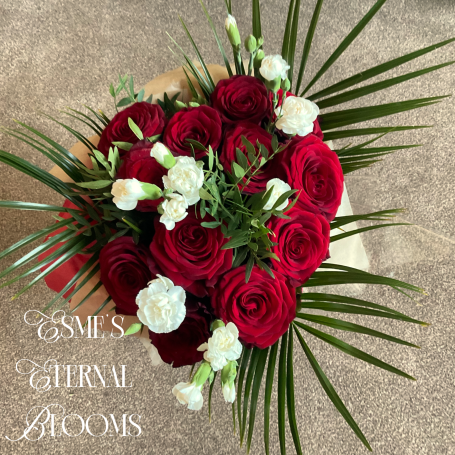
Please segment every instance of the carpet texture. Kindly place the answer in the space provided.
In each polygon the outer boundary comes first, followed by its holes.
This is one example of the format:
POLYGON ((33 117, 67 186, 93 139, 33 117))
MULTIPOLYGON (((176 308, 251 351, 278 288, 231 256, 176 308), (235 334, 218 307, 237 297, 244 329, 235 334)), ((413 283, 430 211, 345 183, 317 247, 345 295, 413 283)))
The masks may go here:
MULTIPOLYGON (((384 319, 345 317, 420 345, 420 350, 350 333, 340 334, 342 338, 418 378, 415 383, 347 356, 310 336, 307 341, 322 367, 378 455, 455 455, 455 358, 454 354, 455 240, 453 221, 455 214, 455 121, 453 97, 439 104, 378 121, 368 122, 368 126, 399 125, 435 125, 430 129, 390 134, 381 140, 382 144, 424 144, 420 148, 398 151, 370 169, 354 173, 345 179, 355 213, 405 206, 409 211, 400 218, 414 225, 365 233, 362 237, 373 271, 422 286, 430 295, 413 301, 391 290, 373 286, 358 289, 359 298, 382 303, 432 325, 426 328, 384 319)), ((9 300, 20 288, 19 283, 0 290, 1 319, 0 346, 1 367, 0 386, 1 454, 202 454, 223 455, 244 453, 232 433, 231 411, 218 388, 214 392, 212 424, 208 423, 207 406, 200 412, 190 412, 171 395, 172 386, 188 377, 189 369, 153 368, 143 345, 136 339, 61 339, 52 345, 38 339, 36 329, 22 320, 27 309, 41 309, 54 295, 42 283, 16 301, 9 300), (97 438, 84 432, 80 437, 46 435, 38 441, 9 442, 4 436, 17 440, 24 431, 27 412, 35 406, 44 406, 58 402, 68 414, 78 414, 86 419, 92 414, 141 415, 142 434, 138 437, 110 435, 97 438), (49 358, 66 365, 126 365, 128 388, 54 388, 40 394, 29 386, 29 376, 18 374, 14 366, 19 359, 29 359, 41 365, 49 358)), ((133 0, 64 1, 60 0, 2 0, 0 7, 0 124, 12 127, 12 119, 24 120, 69 148, 75 141, 64 129, 40 115, 40 111, 56 116, 63 107, 97 106, 112 116, 114 107, 107 89, 119 72, 134 74, 137 87, 178 65, 168 48, 166 32, 190 50, 177 16, 182 14, 207 62, 222 63, 212 35, 197 1, 133 0)), ((455 3, 451 0, 389 0, 357 39, 314 87, 315 91, 365 69, 420 48, 453 37, 455 26, 455 3)), ((304 454, 356 455, 367 452, 324 393, 301 349, 296 345, 294 362, 297 420, 304 454)), ((372 5, 374 0, 325 0, 305 76, 307 82, 372 5)), ((354 107, 414 98, 450 94, 454 91, 454 71, 452 66, 343 106, 354 107)), ((6 166, 0 165, 0 199, 60 204, 57 194, 6 166)), ((0 251, 52 221, 47 213, 3 210, 0 220, 0 251)), ((279 53, 286 15, 285 1, 261 1, 266 53, 279 53)), ((453 59, 455 47, 451 45, 381 76, 377 81, 453 59)), ((52 167, 50 161, 16 139, 0 133, 0 147, 45 169, 52 167)), ((235 0, 232 9, 244 37, 251 28, 251 4, 245 0, 235 0)), ((223 0, 207 0, 207 6, 226 45, 223 29, 225 9, 223 0)), ((315 1, 302 2, 298 50, 300 54, 315 1)), ((264 454, 261 398, 251 454, 264 454)), ((270 432, 271 454, 279 454, 275 405, 270 432)), ((91 420, 91 432, 101 434, 104 426, 100 417, 91 420)), ((73 435, 80 431, 80 424, 67 424, 73 435)), ((16 254, 4 262, 3 268, 21 257, 16 254)), ((295 453, 289 431, 288 453, 295 453)))

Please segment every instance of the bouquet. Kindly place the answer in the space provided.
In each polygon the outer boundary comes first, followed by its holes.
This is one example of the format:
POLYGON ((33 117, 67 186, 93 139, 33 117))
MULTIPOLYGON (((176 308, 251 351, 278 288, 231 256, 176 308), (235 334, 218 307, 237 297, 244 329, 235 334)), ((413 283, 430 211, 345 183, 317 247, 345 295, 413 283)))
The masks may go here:
POLYGON ((203 388, 208 389, 208 412, 215 387, 219 387, 227 403, 232 403, 233 427, 250 450, 261 387, 264 383, 264 445, 268 455, 271 398, 275 381, 278 389, 278 420, 280 451, 285 454, 286 413, 296 452, 303 453, 295 415, 293 364, 294 345, 300 345, 326 394, 364 445, 371 450, 369 443, 322 370, 306 341, 311 335, 352 356, 409 379, 410 375, 323 331, 324 327, 370 335, 408 346, 416 345, 378 331, 339 319, 333 313, 360 314, 426 325, 386 306, 318 289, 322 287, 354 283, 386 285, 402 293, 425 292, 417 286, 328 261, 332 243, 371 230, 405 223, 390 222, 400 209, 345 216, 338 214, 344 190, 344 175, 377 163, 382 156, 414 145, 368 146, 388 133, 426 127, 408 126, 343 129, 357 123, 431 105, 445 98, 440 96, 344 110, 320 112, 452 64, 453 61, 353 89, 350 88, 454 41, 447 40, 355 74, 311 95, 306 94, 365 27, 386 0, 378 0, 303 89, 302 82, 323 0, 317 0, 299 63, 295 60, 300 0, 291 0, 280 55, 269 55, 261 29, 259 0, 253 0, 252 32, 243 43, 228 0, 225 29, 235 62, 232 67, 208 11, 200 0, 226 68, 206 64, 184 21, 180 19, 199 62, 195 63, 173 39, 176 57, 181 59, 183 83, 161 94, 148 92, 157 83, 136 92, 133 77, 125 75, 109 88, 117 112, 111 119, 102 111, 87 107, 87 112, 70 109, 65 113, 95 131, 92 138, 51 117, 80 141, 71 151, 23 122, 16 122, 23 128, 3 130, 49 158, 59 170, 49 173, 12 154, 0 150, 0 160, 48 186, 66 200, 62 206, 0 200, 0 208, 54 211, 55 223, 26 237, 0 254, 1 259, 41 239, 45 240, 0 274, 0 278, 9 277, 2 287, 38 273, 14 298, 19 297, 43 279, 58 294, 41 310, 57 312, 70 302, 70 313, 94 317, 103 313, 123 315, 124 335, 140 334, 155 365, 166 363, 175 368, 191 366, 190 381, 175 385, 171 392, 180 403, 197 412, 204 407, 203 388), (334 145, 334 140, 374 135, 374 139, 357 144, 334 145), (357 221, 381 222, 350 230, 343 228, 357 221))

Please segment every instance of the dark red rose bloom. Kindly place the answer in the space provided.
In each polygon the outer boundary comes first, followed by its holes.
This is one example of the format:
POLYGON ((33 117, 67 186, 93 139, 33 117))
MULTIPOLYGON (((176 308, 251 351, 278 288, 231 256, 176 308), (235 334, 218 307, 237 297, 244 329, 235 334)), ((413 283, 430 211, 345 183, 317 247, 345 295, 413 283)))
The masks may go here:
POLYGON ((280 260, 271 259, 273 269, 278 271, 289 279, 291 286, 298 287, 307 281, 312 274, 321 264, 327 257, 330 238, 330 226, 326 219, 321 215, 302 210, 301 208, 295 206, 285 214, 292 219, 285 219, 274 217, 268 226, 275 234, 275 239, 278 244, 272 248, 272 252, 276 254, 280 260))
MULTIPOLYGON (((322 140, 323 140, 323 133, 320 127, 319 120, 319 116, 313 123, 313 129, 312 133, 322 140)), ((281 106, 282 102, 283 89, 279 89, 277 93, 278 97, 278 102, 277 107, 281 106)), ((286 96, 286 97, 290 97, 297 96, 292 93, 287 91, 286 96)), ((273 99, 273 94, 271 91, 269 95, 271 102, 273 99)), ((279 132, 283 135, 285 134, 279 131, 281 130, 277 130, 277 132, 279 132)))
POLYGON ((188 365, 192 365, 203 360, 203 352, 198 351, 197 348, 207 341, 211 337, 210 327, 213 317, 207 309, 209 302, 205 302, 187 293, 185 302, 186 310, 186 317, 180 326, 175 330, 169 333, 156 333, 149 331, 149 336, 153 344, 157 349, 162 359, 165 363, 172 364, 173 368, 177 368, 188 365))
POLYGON ((290 285, 289 281, 279 272, 274 272, 275 279, 255 265, 253 268, 249 282, 245 284, 245 266, 238 267, 226 273, 221 279, 216 287, 211 301, 216 315, 226 323, 232 322, 238 327, 240 340, 247 344, 263 349, 275 343, 287 330, 296 313, 296 298, 295 291, 290 285))
MULTIPOLYGON (((185 108, 176 113, 169 122, 164 134, 163 142, 175 155, 192 156, 192 150, 190 145, 185 141, 188 139, 193 139, 199 142, 207 148, 211 146, 214 152, 220 144, 222 136, 222 126, 220 117, 217 111, 209 106, 201 105, 202 106, 191 108, 185 108)), ((206 155, 205 151, 194 148, 194 152, 197 160, 206 155)))
MULTIPOLYGON (((162 133, 166 123, 166 118, 162 108, 158 105, 153 105, 147 102, 135 103, 131 106, 116 114, 102 133, 98 146, 98 150, 102 152, 105 156, 108 156, 109 149, 112 145, 112 142, 128 142, 134 144, 139 141, 128 125, 128 118, 131 118, 140 129, 145 137, 150 137, 162 133)), ((123 158, 127 151, 119 149, 120 156, 123 158)))
POLYGON ((302 137, 297 136, 292 139, 290 145, 284 150, 281 162, 286 174, 285 181, 294 189, 301 191, 296 205, 306 210, 323 214, 328 221, 332 221, 340 205, 343 191, 343 184, 344 180, 342 168, 336 153, 313 134, 302 137))
MULTIPOLYGON (((260 153, 257 146, 257 141, 265 146, 271 155, 272 153, 272 144, 271 146, 272 135, 268 133, 261 127, 253 123, 247 121, 243 121, 233 125, 226 129, 222 152, 219 158, 224 167, 227 171, 232 172, 231 166, 232 160, 237 162, 236 153, 236 148, 239 148, 245 155, 248 159, 246 148, 242 142, 242 135, 255 146, 256 154, 260 153)), ((274 158, 261 168, 261 172, 252 178, 245 190, 248 193, 254 193, 265 190, 268 180, 276 177, 281 178, 282 169, 277 166, 281 158, 281 154, 277 154, 274 158)))
POLYGON ((152 258, 148 249, 142 245, 136 245, 131 237, 123 236, 108 243, 102 248, 99 259, 101 276, 101 280, 104 286, 116 305, 116 311, 118 314, 131 315, 136 315, 138 308, 135 301, 138 292, 147 287, 148 282, 156 277, 151 271, 154 267, 152 258))
POLYGON ((254 123, 258 123, 266 116, 271 115, 271 104, 267 94, 267 90, 264 84, 258 79, 252 76, 236 75, 226 79, 220 80, 211 96, 211 101, 212 107, 218 111, 223 123, 234 123, 243 120, 248 120, 254 123))
MULTIPOLYGON (((130 179, 135 178, 140 181, 157 185, 159 188, 164 189, 162 177, 167 174, 167 169, 160 165, 150 154, 151 148, 155 145, 149 142, 141 141, 132 147, 128 154, 124 158, 123 162, 116 176, 116 179, 130 179)), ((137 210, 144 212, 157 211, 157 207, 164 200, 161 198, 157 200, 146 200, 138 201, 137 210)))
POLYGON ((211 217, 207 216, 202 220, 199 215, 196 219, 193 206, 187 217, 175 224, 174 230, 167 230, 164 224, 155 219, 155 233, 150 248, 151 253, 158 266, 157 272, 171 279, 175 285, 181 286, 187 291, 199 297, 204 297, 217 282, 220 276, 232 267, 233 249, 221 250, 221 248, 227 241, 219 228, 212 229, 201 226, 201 221, 214 221, 211 217))

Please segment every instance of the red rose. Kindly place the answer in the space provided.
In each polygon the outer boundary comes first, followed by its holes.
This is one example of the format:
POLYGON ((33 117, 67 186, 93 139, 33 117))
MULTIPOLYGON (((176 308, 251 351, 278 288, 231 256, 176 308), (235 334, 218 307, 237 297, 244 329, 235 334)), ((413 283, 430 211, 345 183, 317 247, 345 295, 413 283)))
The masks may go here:
POLYGON ((208 293, 208 288, 213 287, 218 280, 219 276, 231 268, 233 254, 232 249, 220 250, 227 241, 224 237, 219 227, 214 229, 201 226, 202 221, 214 221, 208 215, 203 220, 199 217, 195 218, 194 209, 189 211, 188 216, 177 223, 173 230, 167 230, 164 224, 155 219, 155 233, 150 248, 151 253, 158 266, 157 272, 169 278, 177 285, 181 286, 186 290, 199 297, 205 297, 208 293))
MULTIPOLYGON (((163 139, 165 144, 170 150, 176 154, 186 156, 192 156, 192 149, 190 144, 185 140, 193 139, 199 142, 207 148, 211 146, 213 150, 216 150, 220 144, 222 135, 222 126, 220 117, 217 111, 208 106, 203 105, 193 108, 184 108, 174 115, 166 128, 163 139)), ((206 152, 194 148, 196 159, 200 159, 207 154, 206 152)))
POLYGON ((285 219, 274 217, 268 227, 274 232, 277 245, 273 247, 272 252, 276 254, 280 260, 271 259, 273 269, 278 271, 289 279, 291 286, 297 287, 306 282, 313 273, 327 257, 328 250, 330 239, 330 226, 326 219, 321 215, 305 211, 295 206, 285 214, 292 219, 285 219))
POLYGON ((267 90, 264 84, 258 79, 252 76, 235 75, 228 79, 220 80, 211 96, 211 101, 212 107, 218 111, 221 117, 222 123, 232 123, 243 120, 248 120, 255 123, 259 123, 264 117, 271 114, 271 104, 267 94, 267 90))
POLYGON ((101 280, 107 291, 115 303, 117 313, 127 315, 136 315, 138 308, 135 301, 137 295, 142 289, 146 288, 149 281, 156 278, 150 269, 153 269, 153 261, 148 249, 141 245, 136 245, 131 237, 124 236, 116 239, 108 243, 102 248, 99 259, 101 276, 101 280))
POLYGON ((169 333, 156 333, 149 331, 149 336, 164 362, 172 365, 173 369, 188 365, 192 365, 203 360, 203 352, 196 350, 200 345, 208 341, 211 335, 210 326, 213 317, 208 311, 206 306, 195 297, 191 295, 187 294, 185 303, 186 309, 186 317, 180 326, 175 330, 169 333))
MULTIPOLYGON (((131 118, 140 129, 145 137, 150 137, 162 133, 166 122, 165 114, 159 105, 153 105, 147 102, 135 103, 131 106, 116 114, 102 133, 98 146, 98 150, 102 152, 105 156, 108 156, 109 149, 112 145, 112 142, 125 142, 134 143, 138 142, 138 138, 129 127, 127 118, 131 118)), ((127 152, 119 148, 120 157, 123 157, 127 152)))
POLYGON ((226 273, 221 279, 217 285, 211 301, 216 315, 226 323, 233 322, 239 330, 239 337, 244 343, 263 349, 275 343, 287 330, 296 313, 296 298, 295 291, 290 285, 287 279, 280 272, 274 272, 275 279, 255 265, 253 268, 249 282, 245 284, 245 266, 238 267, 226 273))
MULTIPOLYGON (((268 133, 262 128, 255 124, 247 121, 243 121, 229 127, 226 131, 222 151, 219 158, 224 167, 227 171, 232 172, 231 165, 232 161, 238 162, 236 155, 236 149, 239 148, 248 159, 246 148, 242 142, 242 135, 255 146, 256 154, 260 154, 257 145, 257 141, 265 146, 270 154, 272 154, 272 144, 271 146, 272 135, 268 133)), ((265 190, 267 181, 273 178, 277 177, 281 178, 282 169, 277 167, 277 163, 281 158, 281 154, 278 154, 261 168, 261 172, 252 178, 245 190, 250 193, 254 193, 265 190)))
MULTIPOLYGON (((319 122, 319 116, 313 123, 313 129, 312 133, 322 140, 323 140, 323 133, 320 127, 319 122)), ((281 106, 282 102, 282 98, 283 90, 279 89, 277 93, 278 97, 278 102, 277 107, 281 106)), ((287 91, 286 96, 286 97, 290 97, 297 96, 292 93, 287 91)), ((273 94, 271 91, 269 95, 271 102, 273 99, 273 94)), ((284 135, 280 130, 276 131, 284 135)))
MULTIPOLYGON (((167 169, 162 166, 150 155, 150 150, 155 145, 149 142, 140 141, 132 147, 129 153, 124 158, 123 162, 116 176, 117 179, 130 179, 135 178, 140 181, 157 185, 159 188, 164 189, 162 177, 167 174, 167 169)), ((146 200, 138 201, 137 210, 144 212, 157 211, 157 207, 164 200, 161 198, 157 200, 146 200)))
POLYGON ((294 137, 289 146, 284 150, 281 162, 286 174, 285 181, 294 189, 301 191, 296 205, 306 210, 323 214, 329 222, 333 220, 340 205, 343 191, 343 184, 344 180, 342 168, 336 153, 314 135, 310 134, 302 138, 298 136, 294 137))

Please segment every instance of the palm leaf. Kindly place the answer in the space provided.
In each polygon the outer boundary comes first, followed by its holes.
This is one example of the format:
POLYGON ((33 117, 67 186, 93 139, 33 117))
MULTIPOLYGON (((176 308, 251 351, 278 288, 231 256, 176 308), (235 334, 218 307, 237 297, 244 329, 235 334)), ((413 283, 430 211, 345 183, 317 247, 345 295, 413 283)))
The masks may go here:
POLYGON ((381 228, 395 226, 411 225, 411 223, 386 223, 388 224, 383 224, 365 227, 357 229, 342 233, 337 235, 331 236, 330 241, 331 243, 360 233, 381 228))
POLYGON ((300 96, 304 95, 320 78, 332 65, 341 55, 360 33, 383 5, 386 0, 378 0, 369 11, 363 18, 354 28, 342 42, 317 73, 311 81, 303 91, 300 96))
MULTIPOLYGON (((103 285, 101 281, 98 281, 95 285, 81 301, 77 304, 75 308, 74 308, 69 312, 73 313, 87 301, 99 288, 103 285)), ((64 305, 60 305, 59 308, 60 308, 64 305)))
POLYGON ((354 432, 366 447, 368 450, 372 451, 371 447, 364 435, 351 415, 338 395, 330 382, 322 370, 310 349, 300 333, 294 325, 295 332, 311 366, 324 390, 329 398, 354 432))
POLYGON ((181 16, 179 16, 180 21, 191 43, 202 68, 209 85, 210 93, 214 90, 215 86, 212 78, 203 59, 197 46, 192 37, 181 16))
POLYGON ((211 409, 212 397, 213 389, 215 384, 215 380, 217 375, 217 372, 214 372, 213 380, 212 381, 209 388, 208 407, 209 419, 209 423, 211 423, 211 409))
POLYGON ((253 36, 257 39, 259 39, 262 35, 261 19, 260 12, 260 5, 259 0, 253 0, 252 3, 252 22, 253 36))
POLYGON ((314 34, 318 21, 323 2, 323 0, 318 0, 314 11, 306 37, 304 45, 298 76, 295 93, 299 92, 306 65, 310 51, 313 38, 314 34))
POLYGON ((343 352, 356 358, 393 373, 411 380, 415 380, 415 378, 400 370, 382 361, 347 343, 346 343, 339 339, 300 322, 294 321, 294 324, 320 339, 335 347, 343 352))
POLYGON ((72 218, 66 220, 60 221, 50 226, 43 229, 37 231, 22 239, 13 245, 9 247, 0 253, 0 260, 28 245, 39 239, 48 235, 55 231, 72 223, 76 220, 72 218))
POLYGON ((350 77, 322 90, 309 96, 307 98, 313 101, 345 89, 381 74, 428 53, 455 41, 455 37, 413 52, 379 65, 350 77))
POLYGON ((362 220, 375 221, 389 220, 397 215, 405 212, 405 209, 390 209, 381 211, 364 214, 336 217, 330 224, 330 229, 332 230, 351 223, 362 220))
POLYGON ((0 201, 0 208, 9 209, 27 210, 38 211, 62 212, 66 212, 68 209, 64 207, 56 206, 52 205, 35 203, 31 203, 19 201, 0 201))
POLYGON ((380 91, 412 79, 437 70, 453 64, 454 60, 449 62, 445 63, 409 73, 373 84, 349 91, 340 94, 323 100, 318 103, 318 107, 321 109, 327 108, 346 102, 380 91))
POLYGON ((104 123, 99 124, 95 121, 89 116, 77 110, 67 107, 68 110, 73 112, 83 118, 87 119, 96 129, 99 133, 102 133, 103 130, 105 125, 104 123))
POLYGON ((221 54, 227 70, 229 78, 233 75, 230 64, 228 59, 221 41, 218 35, 212 20, 202 0, 199 0, 202 8, 206 16, 213 33, 221 54))
POLYGON ((394 132, 412 130, 416 129, 431 128, 431 125, 425 125, 421 126, 407 126, 385 127, 378 127, 349 130, 335 131, 331 131, 324 133, 324 139, 325 141, 345 138, 361 136, 377 134, 394 132))
POLYGON ((249 420, 248 428, 247 445, 247 454, 250 451, 253 434, 256 415, 257 405, 258 398, 263 376, 264 371, 267 360, 268 352, 269 348, 265 348, 267 349, 260 350, 254 375, 254 382, 253 382, 251 398, 249 420))
POLYGON ((285 30, 283 38, 282 49, 281 54, 283 58, 286 62, 288 58, 289 42, 292 25, 293 14, 295 2, 295 0, 290 0, 290 2, 288 10, 287 21, 286 20, 285 30))
POLYGON ((286 332, 282 337, 278 371, 278 426, 280 447, 280 451, 281 455, 285 455, 286 453, 285 417, 286 397, 286 356, 288 336, 288 332, 286 332))
POLYGON ((242 422, 240 428, 240 445, 244 444, 243 443, 244 437, 246 430, 246 426, 248 406, 251 389, 254 376, 261 351, 255 346, 252 353, 250 362, 248 367, 248 371, 245 384, 245 389, 243 395, 243 409, 242 422))
POLYGON ((85 120, 81 117, 77 115, 61 110, 60 112, 64 114, 77 120, 90 128, 96 135, 100 136, 102 133, 102 129, 85 120))
POLYGON ((411 318, 402 313, 382 305, 376 304, 371 302, 335 294, 317 293, 303 293, 298 296, 300 302, 297 309, 307 308, 316 309, 331 312, 335 312, 366 315, 394 319, 417 324, 428 327, 428 323, 411 318))
POLYGON ((253 350, 244 348, 243 351, 244 351, 238 373, 237 390, 237 410, 238 418, 239 434, 241 435, 243 430, 242 429, 242 407, 243 387, 243 383, 245 376, 246 370, 252 351, 253 350))
POLYGON ((290 82, 292 87, 295 54, 297 38, 299 17, 300 9, 300 0, 295 0, 295 5, 294 10, 291 30, 289 40, 288 52, 287 57, 287 61, 290 67, 288 74, 288 78, 290 82))
POLYGON ((293 333, 292 328, 289 331, 289 336, 287 358, 287 386, 286 388, 287 404, 289 425, 290 427, 296 451, 298 455, 303 455, 297 425, 295 411, 294 381, 293 360, 293 333))
POLYGON ((270 455, 269 448, 269 439, 270 417, 270 411, 271 399, 273 384, 274 375, 279 342, 278 340, 271 348, 270 353, 267 370, 266 383, 265 388, 264 411, 264 442, 266 455, 270 455))
POLYGON ((93 113, 98 120, 106 127, 109 123, 110 121, 100 109, 98 113, 88 106, 86 105, 84 105, 89 111, 93 113))
POLYGON ((347 331, 357 333, 364 334, 411 347, 419 348, 419 346, 389 335, 383 333, 360 325, 325 316, 302 313, 297 313, 296 317, 307 321, 330 327, 334 329, 347 331))
POLYGON ((323 131, 337 128, 383 117, 415 109, 432 105, 451 95, 445 95, 447 96, 442 96, 418 99, 404 101, 374 106, 370 106, 333 112, 321 115, 321 128, 323 131))
POLYGON ((399 150, 413 148, 421 147, 423 144, 413 144, 411 145, 405 145, 391 146, 377 147, 361 148, 354 151, 355 147, 351 148, 348 148, 344 150, 336 150, 336 152, 340 158, 340 162, 345 157, 359 156, 366 154, 380 154, 391 153, 399 150))

